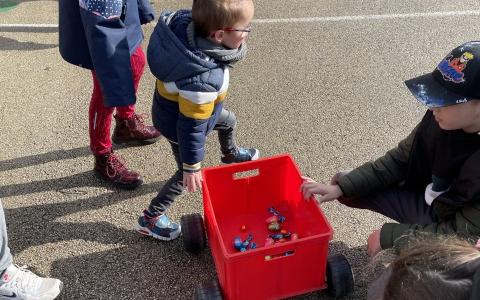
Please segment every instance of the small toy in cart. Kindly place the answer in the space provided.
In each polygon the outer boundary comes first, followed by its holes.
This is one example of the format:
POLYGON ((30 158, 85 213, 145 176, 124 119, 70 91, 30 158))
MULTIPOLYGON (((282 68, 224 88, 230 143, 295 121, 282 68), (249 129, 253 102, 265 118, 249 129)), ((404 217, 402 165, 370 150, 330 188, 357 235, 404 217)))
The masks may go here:
POLYGON ((286 239, 285 240, 290 238, 291 237, 291 233, 289 232, 287 233, 283 233, 271 234, 270 237, 271 238, 275 241, 278 241, 282 239, 286 239))
POLYGON ((268 224, 268 230, 271 231, 279 231, 281 230, 281 226, 280 223, 276 222, 272 222, 268 224))
POLYGON ((255 249, 256 247, 256 243, 252 242, 253 238, 253 235, 251 234, 250 233, 245 241, 242 241, 240 237, 235 237, 234 240, 233 244, 234 248, 241 252, 243 252, 247 250, 248 249, 255 249))
POLYGON ((202 184, 204 220, 201 214, 184 215, 181 220, 183 241, 188 252, 197 253, 204 249, 208 243, 217 272, 217 279, 201 284, 195 291, 194 299, 227 300, 258 299, 281 299, 325 289, 335 298, 344 297, 354 290, 354 279, 348 260, 342 254, 328 255, 329 242, 333 236, 333 231, 327 219, 315 201, 304 201, 299 188, 303 181, 299 170, 289 154, 254 161, 202 169, 203 180, 202 184), (245 232, 252 234, 257 239, 265 240, 266 245, 257 248, 245 232), (231 244, 235 242, 235 237, 239 237, 237 244, 238 248, 248 239, 248 250, 241 252, 231 244), (281 228, 277 231, 268 231, 267 226, 273 221, 279 222, 281 228), (273 218, 268 220, 265 226, 255 226, 264 219, 266 210, 273 218), (240 231, 242 224, 248 225, 247 231, 240 231), (276 243, 270 234, 280 238, 276 243), (273 207, 281 208, 279 211, 273 207))
POLYGON ((271 213, 278 218, 278 222, 281 223, 282 223, 287 219, 279 212, 273 207, 270 207, 269 210, 270 214, 271 213))
POLYGON ((282 228, 282 223, 285 222, 286 218, 277 211, 274 207, 271 207, 267 210, 274 215, 266 219, 266 221, 268 225, 268 230, 273 232, 277 232, 281 230, 282 228))
POLYGON ((236 250, 237 248, 237 250, 242 252, 246 250, 247 249, 243 247, 243 242, 240 237, 235 237, 234 240, 233 245, 236 250))

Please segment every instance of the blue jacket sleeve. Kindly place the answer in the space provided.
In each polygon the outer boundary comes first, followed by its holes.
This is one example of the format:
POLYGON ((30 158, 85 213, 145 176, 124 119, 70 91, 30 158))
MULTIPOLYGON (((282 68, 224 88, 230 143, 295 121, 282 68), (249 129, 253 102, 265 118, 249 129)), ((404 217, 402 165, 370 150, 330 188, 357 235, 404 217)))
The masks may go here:
POLYGON ((155 19, 155 16, 154 11, 151 5, 149 0, 137 0, 138 6, 139 15, 140 19, 140 23, 143 25, 149 23, 155 19))
POLYGON ((180 113, 177 126, 177 133, 179 145, 181 161, 183 162, 183 170, 189 172, 194 172, 200 170, 202 161, 203 161, 205 153, 205 143, 208 120, 198 120, 187 117, 180 113))
POLYGON ((180 157, 183 163, 183 170, 189 172, 194 172, 200 170, 202 161, 205 153, 205 142, 209 121, 214 111, 216 101, 220 95, 220 92, 209 84, 201 83, 197 81, 189 84, 183 87, 179 86, 179 116, 177 124, 177 134, 180 152, 180 157))
POLYGON ((130 52, 127 37, 127 30, 121 18, 124 7, 120 6, 120 12, 117 7, 107 12, 98 11, 92 12, 86 7, 80 8, 81 15, 89 50, 93 65, 94 70, 99 80, 104 98, 104 104, 109 107, 116 106, 126 106, 136 103, 136 98, 130 60, 130 52))

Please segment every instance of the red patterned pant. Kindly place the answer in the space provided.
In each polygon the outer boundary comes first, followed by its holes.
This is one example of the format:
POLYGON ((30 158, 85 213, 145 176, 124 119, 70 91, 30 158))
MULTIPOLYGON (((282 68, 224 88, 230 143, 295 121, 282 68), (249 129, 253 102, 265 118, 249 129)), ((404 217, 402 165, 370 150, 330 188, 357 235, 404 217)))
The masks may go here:
MULTIPOLYGON (((93 90, 89 110, 89 124, 90 146, 92 153, 98 155, 108 153, 112 147, 112 143, 110 133, 113 111, 116 108, 116 115, 122 118, 129 118, 135 113, 135 105, 133 105, 118 107, 106 107, 103 101, 103 97, 98 79, 94 71, 92 71, 93 83, 93 90)), ((135 90, 136 93, 146 62, 145 56, 141 46, 139 46, 131 56, 131 64, 135 90)))

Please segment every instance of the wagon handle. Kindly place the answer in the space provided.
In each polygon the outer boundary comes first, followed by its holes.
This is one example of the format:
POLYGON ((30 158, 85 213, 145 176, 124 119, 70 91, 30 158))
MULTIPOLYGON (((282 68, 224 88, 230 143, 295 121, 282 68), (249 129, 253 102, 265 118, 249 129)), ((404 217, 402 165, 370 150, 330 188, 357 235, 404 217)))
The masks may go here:
POLYGON ((232 176, 233 180, 237 180, 249 178, 255 177, 260 175, 260 171, 259 168, 255 168, 255 169, 244 171, 236 172, 232 174, 232 176))

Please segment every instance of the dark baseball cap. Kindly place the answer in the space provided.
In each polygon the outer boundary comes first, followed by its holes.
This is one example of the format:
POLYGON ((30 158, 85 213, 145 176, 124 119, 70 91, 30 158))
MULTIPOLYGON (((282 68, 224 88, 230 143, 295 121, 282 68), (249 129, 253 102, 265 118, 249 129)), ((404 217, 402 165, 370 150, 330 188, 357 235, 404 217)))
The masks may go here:
POLYGON ((417 99, 421 103, 431 108, 448 106, 469 101, 473 99, 480 99, 480 41, 472 41, 462 44, 453 50, 441 61, 433 72, 405 81, 405 83, 411 92, 417 99))

